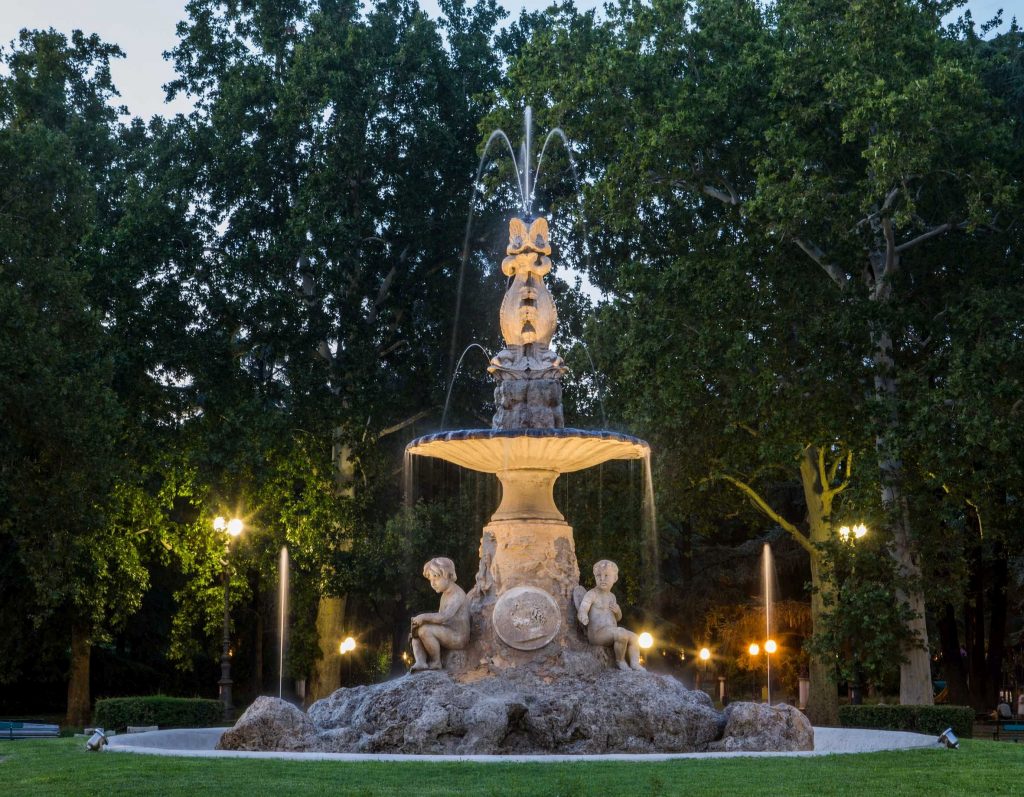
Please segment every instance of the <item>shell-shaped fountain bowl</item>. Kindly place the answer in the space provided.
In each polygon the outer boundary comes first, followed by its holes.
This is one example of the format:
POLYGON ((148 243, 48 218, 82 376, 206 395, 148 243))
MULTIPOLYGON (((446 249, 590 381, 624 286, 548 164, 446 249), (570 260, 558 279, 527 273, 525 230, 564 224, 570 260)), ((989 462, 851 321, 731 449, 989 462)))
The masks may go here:
POLYGON ((478 472, 497 473, 514 470, 548 470, 563 474, 595 466, 610 460, 644 459, 650 454, 649 444, 638 438, 616 432, 584 430, 569 428, 499 430, 489 429, 461 430, 425 435, 410 442, 406 448, 407 453, 441 459, 478 472))

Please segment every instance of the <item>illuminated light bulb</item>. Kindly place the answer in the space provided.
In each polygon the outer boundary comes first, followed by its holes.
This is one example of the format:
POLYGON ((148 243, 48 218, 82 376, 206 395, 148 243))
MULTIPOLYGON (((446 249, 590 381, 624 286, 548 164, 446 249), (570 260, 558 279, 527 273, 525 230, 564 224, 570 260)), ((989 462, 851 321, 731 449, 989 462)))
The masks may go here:
POLYGON ((653 644, 653 637, 650 633, 646 632, 642 632, 638 638, 638 643, 641 649, 649 649, 653 644))
POLYGON ((766 653, 770 654, 774 654, 777 650, 777 645, 775 641, 770 639, 765 642, 765 649, 766 653))

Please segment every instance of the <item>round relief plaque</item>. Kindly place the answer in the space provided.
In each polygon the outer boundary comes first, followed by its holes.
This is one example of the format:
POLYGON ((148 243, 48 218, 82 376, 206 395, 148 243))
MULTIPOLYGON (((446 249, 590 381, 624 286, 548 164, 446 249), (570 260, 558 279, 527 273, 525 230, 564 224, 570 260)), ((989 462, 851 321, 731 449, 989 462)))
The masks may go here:
POLYGON ((552 596, 540 588, 529 586, 522 586, 510 589, 501 595, 495 605, 492 617, 492 623, 500 639, 513 648, 527 651, 541 648, 553 639, 561 626, 561 615, 557 604, 552 596))

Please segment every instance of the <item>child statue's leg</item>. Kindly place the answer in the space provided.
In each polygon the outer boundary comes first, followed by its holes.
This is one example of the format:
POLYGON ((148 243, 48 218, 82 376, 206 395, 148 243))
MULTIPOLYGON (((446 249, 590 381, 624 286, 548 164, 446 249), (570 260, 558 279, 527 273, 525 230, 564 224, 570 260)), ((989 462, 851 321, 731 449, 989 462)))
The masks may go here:
POLYGON ((628 649, 629 667, 634 670, 638 670, 643 669, 640 664, 640 651, 638 639, 636 635, 631 633, 628 645, 628 649))
POLYGON ((441 668, 440 660, 441 646, 439 641, 434 633, 435 629, 431 626, 422 626, 420 630, 420 640, 427 657, 426 669, 436 670, 441 668))
POLYGON ((627 650, 627 643, 622 634, 616 633, 613 647, 617 666, 619 669, 626 670, 631 666, 626 662, 625 657, 627 650))
POLYGON ((424 647, 418 636, 413 636, 411 643, 415 661, 409 671, 416 672, 428 669, 428 662, 424 647))

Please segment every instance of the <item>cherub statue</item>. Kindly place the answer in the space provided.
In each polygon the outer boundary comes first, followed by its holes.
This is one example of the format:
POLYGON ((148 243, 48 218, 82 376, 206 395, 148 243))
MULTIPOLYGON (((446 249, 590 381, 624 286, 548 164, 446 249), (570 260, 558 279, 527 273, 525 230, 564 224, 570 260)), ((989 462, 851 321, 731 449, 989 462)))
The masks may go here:
POLYGON ((640 664, 640 652, 637 634, 616 625, 623 615, 611 590, 618 577, 618 566, 610 560, 601 560, 594 564, 595 587, 587 592, 579 603, 577 616, 580 623, 587 628, 588 640, 592 645, 606 647, 612 645, 618 669, 626 670, 631 669, 638 670, 643 669, 640 664))
POLYGON ((424 565, 423 574, 430 582, 432 588, 441 595, 438 613, 423 613, 412 618, 410 637, 415 659, 410 672, 441 669, 440 655, 442 647, 451 650, 459 650, 465 648, 469 641, 470 631, 469 602, 465 593, 456 583, 456 574, 454 564, 450 558, 436 556, 424 565))

